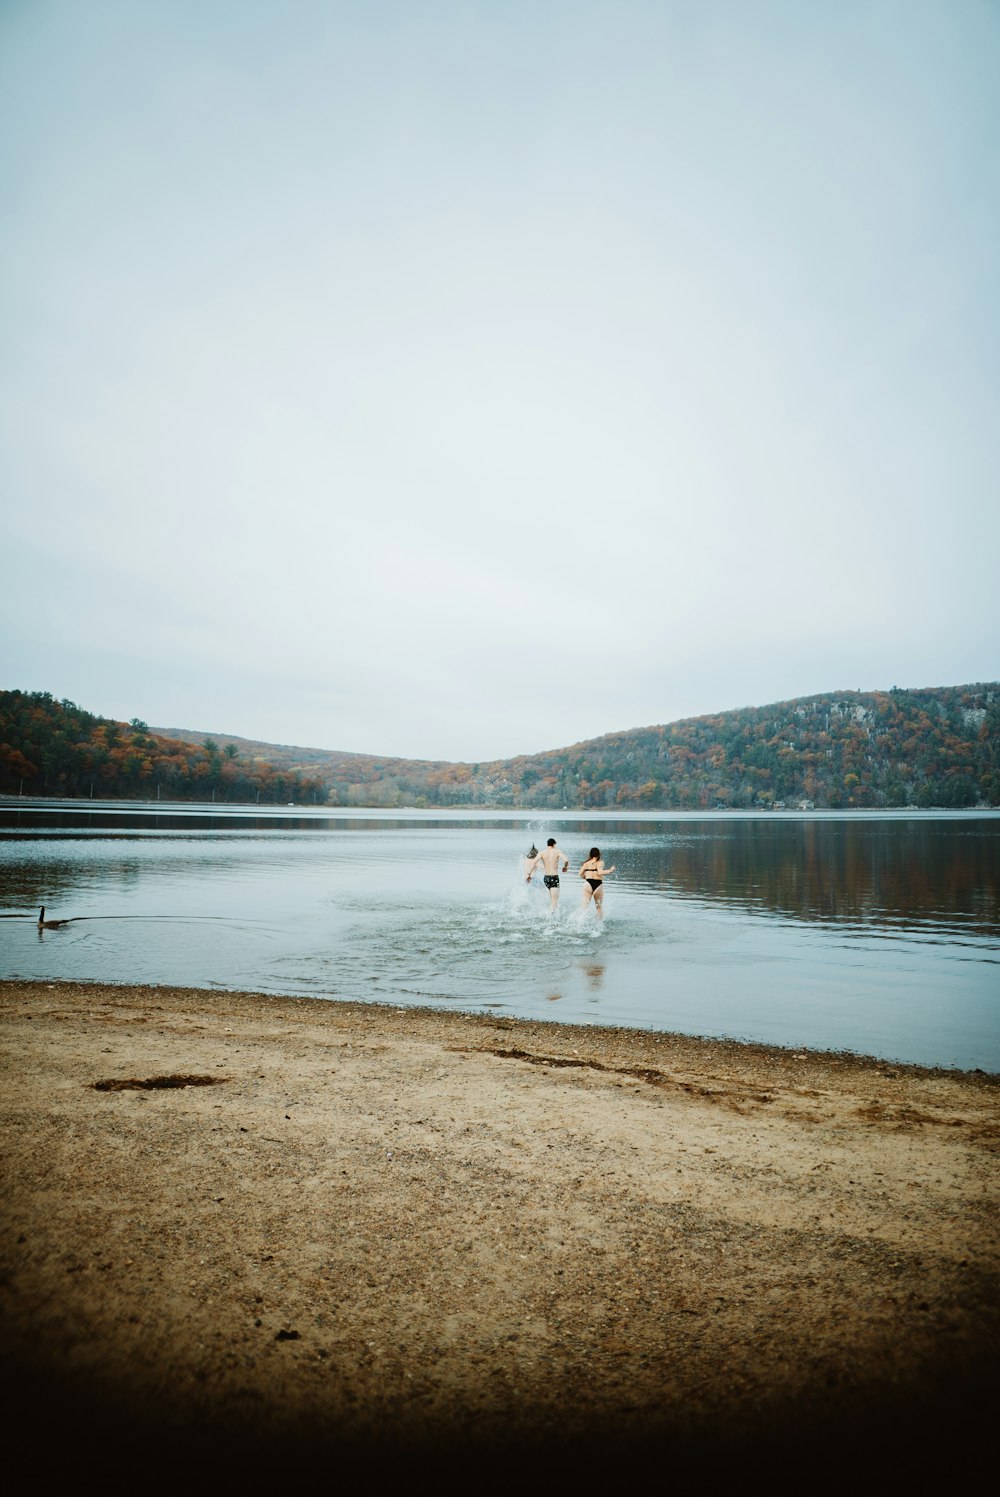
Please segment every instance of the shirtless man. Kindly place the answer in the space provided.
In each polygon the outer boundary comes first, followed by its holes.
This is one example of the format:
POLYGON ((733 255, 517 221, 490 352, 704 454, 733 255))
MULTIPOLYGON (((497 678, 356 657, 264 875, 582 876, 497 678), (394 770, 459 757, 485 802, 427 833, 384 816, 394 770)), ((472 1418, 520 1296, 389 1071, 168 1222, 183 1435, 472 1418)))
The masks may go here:
POLYGON ((563 874, 569 869, 569 860, 557 846, 554 838, 549 838, 546 846, 538 855, 527 871, 527 882, 529 882, 533 871, 540 863, 544 870, 544 883, 550 894, 550 912, 555 910, 559 899, 559 865, 561 861, 563 874))

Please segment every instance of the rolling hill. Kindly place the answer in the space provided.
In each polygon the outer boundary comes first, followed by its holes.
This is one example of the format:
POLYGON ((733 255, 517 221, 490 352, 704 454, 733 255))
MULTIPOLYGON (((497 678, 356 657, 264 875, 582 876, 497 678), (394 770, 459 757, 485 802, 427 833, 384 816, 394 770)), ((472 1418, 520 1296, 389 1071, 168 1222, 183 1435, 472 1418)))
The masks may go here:
POLYGON ((375 807, 430 806, 669 809, 764 808, 806 804, 819 808, 1000 806, 1000 682, 880 692, 833 692, 614 733, 543 753, 481 763, 424 761, 268 743, 226 734, 113 722, 44 692, 0 691, 0 791, 55 795, 112 795, 128 797, 375 807))
MULTIPOLYGON (((455 805, 665 808, 763 807, 809 801, 818 807, 934 805, 955 806, 1000 803, 1000 682, 880 692, 835 692, 615 733, 543 753, 475 764, 420 761, 270 744, 219 734, 214 739, 250 759, 262 759, 285 771, 296 770, 325 784, 330 803, 346 805, 455 805)), ((172 736, 203 743, 205 735, 172 728, 172 736)))

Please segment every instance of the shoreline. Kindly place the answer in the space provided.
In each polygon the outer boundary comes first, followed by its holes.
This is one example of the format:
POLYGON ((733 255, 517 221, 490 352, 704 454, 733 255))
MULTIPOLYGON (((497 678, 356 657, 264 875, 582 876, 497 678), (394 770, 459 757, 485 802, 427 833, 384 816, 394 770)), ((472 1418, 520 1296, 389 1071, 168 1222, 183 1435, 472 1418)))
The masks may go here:
POLYGON ((354 816, 363 817, 373 813, 431 818, 440 814, 467 816, 472 819, 481 814, 508 818, 559 822, 567 819, 588 821, 752 818, 791 819, 911 818, 944 817, 954 819, 1000 817, 1000 805, 951 806, 815 807, 804 810, 796 806, 766 807, 560 807, 520 807, 481 803, 459 803, 444 805, 340 805, 276 802, 257 802, 39 796, 26 796, 0 792, 0 809, 14 807, 42 810, 67 806, 96 811, 124 811, 134 809, 163 814, 172 810, 203 809, 212 814, 234 811, 254 813, 294 813, 318 817, 354 816))
POLYGON ((692 1047, 691 1062, 696 1063, 700 1048, 731 1052, 762 1063, 796 1059, 835 1062, 839 1066, 859 1066, 913 1077, 968 1079, 973 1082, 980 1078, 1000 1084, 1000 1072, 983 1067, 939 1065, 899 1059, 851 1049, 827 1049, 724 1035, 716 1036, 627 1024, 585 1023, 546 1017, 527 1017, 480 1007, 464 1009, 456 1002, 447 1006, 403 1005, 392 999, 357 1000, 289 993, 269 993, 257 990, 68 978, 0 978, 0 996, 5 988, 24 985, 48 989, 100 990, 121 991, 131 995, 172 993, 199 994, 215 999, 228 998, 295 1006, 318 1004, 318 1012, 330 1007, 362 1016, 370 1010, 425 1019, 432 1026, 437 1019, 478 1020, 488 1025, 522 1027, 561 1034, 565 1040, 583 1033, 626 1042, 630 1036, 668 1043, 677 1048, 692 1047))
POLYGON ((617 1039, 626 1044, 631 1036, 667 1043, 679 1050, 691 1047, 690 1061, 696 1064, 701 1050, 725 1051, 760 1064, 790 1060, 814 1060, 913 1077, 967 1079, 973 1083, 980 1078, 1000 1085, 1000 1070, 930 1064, 901 1060, 852 1049, 826 1049, 723 1035, 716 1036, 625 1024, 576 1023, 552 1017, 524 1017, 483 1008, 463 1008, 457 1003, 439 1007, 414 1004, 403 1005, 391 999, 355 1000, 299 994, 269 993, 257 990, 67 978, 0 978, 0 1002, 5 988, 25 986, 48 989, 119 991, 132 996, 179 994, 296 1006, 317 1005, 317 1013, 331 1007, 360 1017, 373 1009, 395 1017, 406 1016, 434 1025, 439 1019, 476 1020, 490 1027, 509 1027, 553 1032, 554 1037, 565 1042, 583 1032, 608 1042, 617 1039))
POLYGON ((8 1399, 57 1395, 82 1412, 75 1438, 164 1434, 206 1460, 285 1458, 293 1450, 523 1450, 589 1466, 600 1450, 668 1449, 701 1460, 793 1446, 823 1436, 845 1452, 879 1437, 897 1472, 911 1434, 928 1469, 928 1434, 950 1474, 990 1469, 982 1411, 996 1390, 1000 1251, 995 1163, 1000 1140, 1000 1077, 857 1055, 485 1014, 158 986, 0 981, 6 1064, 2 1116, 6 1208, 2 1232, 8 1399))

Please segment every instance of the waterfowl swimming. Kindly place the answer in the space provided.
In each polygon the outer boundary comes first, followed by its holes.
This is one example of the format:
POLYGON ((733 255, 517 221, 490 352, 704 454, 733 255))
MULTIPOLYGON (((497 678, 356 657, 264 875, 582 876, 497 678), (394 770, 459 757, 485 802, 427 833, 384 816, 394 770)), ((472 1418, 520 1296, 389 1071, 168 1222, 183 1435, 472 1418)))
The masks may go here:
POLYGON ((71 922, 65 919, 45 920, 45 908, 44 904, 40 909, 39 913, 38 924, 38 928, 59 928, 71 922))

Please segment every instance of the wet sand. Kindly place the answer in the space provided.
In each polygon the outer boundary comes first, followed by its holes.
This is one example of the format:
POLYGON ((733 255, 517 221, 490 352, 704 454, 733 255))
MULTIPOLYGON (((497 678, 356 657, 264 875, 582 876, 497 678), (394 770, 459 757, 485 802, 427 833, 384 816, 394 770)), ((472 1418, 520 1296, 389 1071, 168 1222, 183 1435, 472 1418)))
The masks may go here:
POLYGON ((0 982, 5 1059, 2 1098, 5 1399, 15 1437, 43 1410, 59 1409, 59 1440, 21 1442, 34 1474, 54 1481, 103 1460, 105 1488, 154 1483, 166 1451, 188 1487, 363 1458, 371 1480, 418 1460, 425 1475, 478 1486, 615 1472, 642 1458, 713 1488, 739 1469, 782 1491, 843 1484, 874 1491, 905 1472, 969 1477, 992 1469, 991 1413, 997 1389, 999 1078, 737 1043, 442 1012, 168 988, 0 982))

